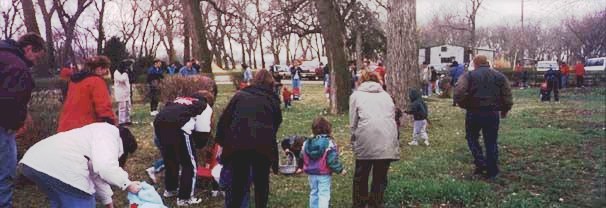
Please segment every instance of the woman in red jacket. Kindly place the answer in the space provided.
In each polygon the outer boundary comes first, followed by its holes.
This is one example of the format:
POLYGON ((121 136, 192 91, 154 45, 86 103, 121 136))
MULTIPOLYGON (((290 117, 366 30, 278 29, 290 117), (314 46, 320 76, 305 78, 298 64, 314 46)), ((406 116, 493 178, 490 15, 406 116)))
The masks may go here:
POLYGON ((81 127, 96 122, 107 122, 115 125, 115 116, 112 110, 112 103, 107 84, 102 77, 108 74, 110 65, 110 60, 105 56, 96 56, 88 59, 85 65, 85 70, 72 75, 69 84, 67 97, 60 115, 57 132, 62 132, 81 127))

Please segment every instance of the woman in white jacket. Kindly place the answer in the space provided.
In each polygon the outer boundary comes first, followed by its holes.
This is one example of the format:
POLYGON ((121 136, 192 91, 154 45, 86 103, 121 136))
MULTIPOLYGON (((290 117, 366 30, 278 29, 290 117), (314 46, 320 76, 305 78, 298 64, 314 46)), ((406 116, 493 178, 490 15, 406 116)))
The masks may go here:
POLYGON ((110 187, 112 185, 136 194, 140 189, 140 184, 129 180, 128 173, 121 168, 124 164, 128 155, 134 152, 138 146, 131 132, 126 128, 119 128, 106 123, 93 123, 83 127, 56 134, 37 143, 27 151, 20 162, 24 175, 38 185, 48 197, 52 208, 59 207, 95 207, 95 198, 108 207, 113 207, 112 198, 113 193, 110 187))
POLYGON ((131 124, 130 118, 130 114, 132 107, 130 96, 131 95, 130 88, 131 90, 129 78, 126 67, 127 68, 126 64, 122 64, 114 73, 114 97, 118 105, 118 122, 120 125, 125 124, 131 124))

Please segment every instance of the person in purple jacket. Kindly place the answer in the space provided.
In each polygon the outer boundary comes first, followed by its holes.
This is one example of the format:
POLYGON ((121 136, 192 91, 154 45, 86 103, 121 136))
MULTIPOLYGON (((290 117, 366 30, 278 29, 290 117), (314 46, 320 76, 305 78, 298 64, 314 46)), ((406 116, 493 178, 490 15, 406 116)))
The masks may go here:
POLYGON ((15 137, 16 131, 22 127, 27 116, 27 108, 34 85, 30 69, 45 53, 45 42, 40 35, 33 33, 28 33, 20 37, 18 41, 10 40, 4 40, 0 41, 0 129, 0 207, 12 207, 12 198, 13 180, 15 179, 17 160, 17 155, 15 137))
POLYGON ((338 150, 336 145, 331 136, 331 124, 323 117, 317 117, 312 124, 312 131, 315 136, 305 141, 302 149, 301 156, 304 161, 304 171, 309 175, 308 177, 310 188, 310 192, 309 207, 314 208, 328 208, 330 199, 331 173, 347 174, 338 158, 338 150))

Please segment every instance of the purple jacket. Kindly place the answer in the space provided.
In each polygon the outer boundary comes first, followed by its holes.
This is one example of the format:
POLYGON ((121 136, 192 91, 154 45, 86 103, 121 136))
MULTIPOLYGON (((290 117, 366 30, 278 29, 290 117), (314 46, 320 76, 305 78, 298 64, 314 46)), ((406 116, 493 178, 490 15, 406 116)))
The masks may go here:
POLYGON ((24 57, 24 53, 16 44, 15 40, 4 40, 0 42, 0 116, 0 127, 7 129, 16 130, 23 126, 27 113, 27 106, 30 100, 31 94, 34 87, 34 83, 29 69, 33 64, 24 57))
POLYGON ((303 157, 304 162, 304 166, 303 168, 306 173, 310 175, 329 175, 334 172, 337 173, 342 173, 343 167, 338 158, 338 149, 336 145, 330 138, 328 135, 318 135, 313 138, 307 139, 303 146, 303 150, 301 153, 303 157))

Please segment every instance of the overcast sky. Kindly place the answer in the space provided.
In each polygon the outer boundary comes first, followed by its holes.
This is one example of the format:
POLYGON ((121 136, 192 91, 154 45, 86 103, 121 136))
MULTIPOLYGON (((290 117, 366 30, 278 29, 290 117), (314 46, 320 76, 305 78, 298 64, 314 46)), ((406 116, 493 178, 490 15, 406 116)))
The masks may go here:
MULTIPOLYGON (((522 1, 524 1, 524 22, 540 23, 546 26, 553 26, 558 24, 562 20, 572 16, 579 17, 602 10, 606 9, 606 0, 484 0, 477 16, 477 27, 484 27, 493 25, 514 24, 520 24, 521 8, 522 1)), ((417 20, 420 25, 426 24, 430 19, 436 15, 447 14, 456 14, 462 17, 466 14, 466 9, 470 4, 470 0, 417 0, 417 20)), ((107 36, 120 35, 117 26, 122 19, 128 21, 132 11, 129 4, 129 0, 115 0, 107 4, 105 26, 107 36)), ((81 17, 78 24, 84 27, 92 27, 96 14, 95 8, 92 4, 81 17)), ((0 0, 0 11, 6 11, 10 6, 10 0, 0 0)), ((44 33, 44 23, 36 3, 38 23, 40 27, 40 31, 44 33)), ((69 0, 66 9, 70 15, 75 9, 75 0, 69 0)), ((53 26, 59 29, 60 25, 59 20, 55 17, 53 20, 53 26)), ((182 50, 182 43, 177 39, 175 44, 179 52, 182 50)), ((165 50, 161 46, 157 54, 160 56, 166 56, 165 50)), ((234 47, 235 54, 239 54, 240 47, 234 47)), ((265 55, 268 60, 274 58, 270 55, 265 55)), ((47 7, 50 7, 51 1, 47 0, 47 7)), ((362 0, 360 1, 373 2, 376 0, 362 0)), ((386 19, 385 15, 380 19, 386 19)), ((91 42, 91 48, 95 44, 91 42)))

